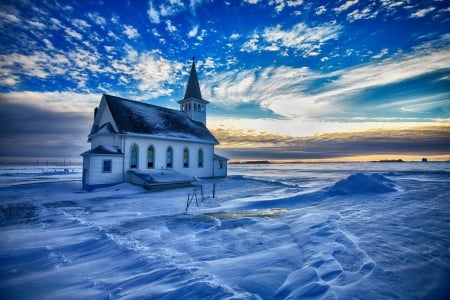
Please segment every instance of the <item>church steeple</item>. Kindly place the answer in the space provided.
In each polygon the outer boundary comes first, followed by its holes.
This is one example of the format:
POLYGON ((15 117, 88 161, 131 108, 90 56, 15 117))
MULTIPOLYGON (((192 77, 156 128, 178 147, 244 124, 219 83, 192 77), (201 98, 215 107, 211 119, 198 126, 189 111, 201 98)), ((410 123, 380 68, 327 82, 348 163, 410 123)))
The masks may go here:
POLYGON ((201 122, 206 126, 206 106, 209 102, 203 99, 201 93, 196 69, 195 64, 195 59, 193 56, 193 59, 189 78, 184 97, 182 100, 178 101, 180 105, 180 110, 186 113, 192 120, 196 121, 201 122))
POLYGON ((184 99, 193 98, 202 99, 197 73, 195 65, 195 57, 193 57, 192 60, 192 64, 189 78, 187 86, 184 97, 184 99))

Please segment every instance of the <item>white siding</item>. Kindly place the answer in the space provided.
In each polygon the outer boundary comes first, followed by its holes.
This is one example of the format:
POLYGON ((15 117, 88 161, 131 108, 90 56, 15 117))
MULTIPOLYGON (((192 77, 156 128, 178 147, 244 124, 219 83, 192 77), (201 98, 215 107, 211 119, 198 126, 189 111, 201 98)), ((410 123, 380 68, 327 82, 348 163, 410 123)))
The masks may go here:
POLYGON ((214 161, 214 177, 226 177, 227 175, 227 160, 225 159, 217 159, 215 160, 214 161))
POLYGON ((95 149, 96 147, 100 145, 111 146, 119 146, 117 147, 121 148, 120 140, 112 134, 108 135, 104 134, 106 135, 97 135, 91 138, 91 149, 95 149))
POLYGON ((99 127, 108 122, 112 124, 114 129, 118 132, 118 129, 115 123, 106 101, 102 98, 97 115, 94 121, 94 125, 96 125, 99 127))
POLYGON ((98 185, 119 183, 123 181, 123 161, 122 156, 114 155, 90 155, 90 159, 89 174, 86 184, 91 185, 98 185), (112 166, 111 173, 103 173, 103 160, 112 160, 112 166))
POLYGON ((169 146, 173 148, 173 169, 176 171, 188 176, 197 177, 213 177, 213 156, 214 146, 211 144, 198 143, 194 142, 174 141, 163 140, 161 139, 134 137, 127 137, 124 150, 125 172, 130 169, 130 154, 131 146, 135 143, 139 146, 138 161, 138 169, 143 170, 147 169, 147 150, 150 145, 152 145, 154 149, 154 169, 166 169, 166 152, 169 146), (189 151, 189 167, 187 168, 183 167, 183 150, 187 147, 189 151), (203 167, 198 167, 198 152, 201 147, 203 150, 203 167))

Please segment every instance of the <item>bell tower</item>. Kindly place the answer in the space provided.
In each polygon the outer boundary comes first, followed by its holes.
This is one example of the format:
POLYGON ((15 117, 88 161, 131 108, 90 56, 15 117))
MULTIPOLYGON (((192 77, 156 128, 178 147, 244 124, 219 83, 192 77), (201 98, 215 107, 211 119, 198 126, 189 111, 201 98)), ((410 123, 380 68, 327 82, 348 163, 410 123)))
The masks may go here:
POLYGON ((184 97, 185 98, 177 102, 180 104, 180 110, 186 113, 192 120, 203 123, 206 127, 206 106, 209 102, 203 99, 201 93, 198 80, 197 73, 195 65, 195 56, 193 59, 189 78, 184 97))

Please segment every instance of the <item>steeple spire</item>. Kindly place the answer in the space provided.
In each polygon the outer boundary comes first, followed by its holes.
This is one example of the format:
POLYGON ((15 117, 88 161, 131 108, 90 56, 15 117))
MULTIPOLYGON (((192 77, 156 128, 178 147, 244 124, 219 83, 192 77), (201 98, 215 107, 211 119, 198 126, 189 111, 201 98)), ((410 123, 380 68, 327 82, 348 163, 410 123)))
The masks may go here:
POLYGON ((192 64, 189 78, 187 86, 184 97, 184 99, 192 98, 201 99, 202 101, 202 98, 196 69, 195 64, 195 57, 193 57, 192 60, 192 64))
POLYGON ((180 111, 185 112, 189 117, 191 119, 195 121, 200 122, 206 125, 206 106, 209 102, 202 98, 195 66, 195 56, 192 59, 192 64, 189 78, 185 94, 183 99, 177 102, 180 104, 180 111))

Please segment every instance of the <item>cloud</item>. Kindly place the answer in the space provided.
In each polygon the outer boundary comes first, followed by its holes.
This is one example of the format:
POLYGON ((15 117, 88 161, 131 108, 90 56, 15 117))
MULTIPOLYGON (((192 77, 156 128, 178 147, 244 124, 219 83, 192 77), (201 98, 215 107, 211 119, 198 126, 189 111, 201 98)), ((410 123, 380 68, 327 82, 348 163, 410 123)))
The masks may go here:
POLYGON ((212 130, 214 134, 221 142, 219 150, 233 159, 281 159, 285 160, 308 159, 328 159, 357 156, 382 155, 398 155, 394 158, 400 158, 404 155, 428 156, 433 155, 448 155, 450 151, 450 144, 449 140, 450 124, 428 126, 417 126, 400 129, 380 129, 354 132, 334 133, 321 134, 301 137, 296 137, 267 132, 260 132, 236 129, 231 130, 222 128, 212 130))
POLYGON ((338 38, 341 28, 339 25, 334 25, 310 27, 300 22, 289 29, 283 29, 280 24, 273 27, 266 27, 261 34, 255 33, 251 36, 250 40, 246 41, 242 46, 242 50, 247 52, 264 51, 277 51, 281 49, 291 49, 298 52, 304 57, 315 56, 319 54, 323 45, 327 42, 338 38))
POLYGON ((137 29, 130 25, 124 25, 123 28, 124 28, 123 33, 130 39, 135 39, 139 37, 140 35, 137 29))
MULTIPOLYGON (((419 105, 431 100, 420 96, 424 92, 433 97, 434 108, 443 110, 441 115, 450 108, 443 100, 447 99, 450 93, 449 89, 444 87, 444 81, 449 79, 440 79, 449 68, 441 62, 450 60, 450 53, 447 48, 431 51, 426 48, 411 54, 396 54, 385 60, 359 66, 340 69, 332 72, 319 72, 306 67, 300 68, 277 66, 247 70, 243 69, 230 71, 219 74, 203 83, 202 87, 204 96, 210 99, 215 99, 217 105, 237 106, 241 103, 257 102, 261 108, 272 110, 276 114, 290 118, 343 118, 356 117, 365 114, 375 117, 383 116, 389 112, 381 109, 382 104, 400 100, 405 98, 415 102, 414 107, 418 112, 420 108, 426 109, 426 105, 419 105), (427 90, 425 84, 413 84, 422 76, 430 76, 426 82, 430 82, 432 88, 427 90), (384 95, 381 89, 386 86, 391 86, 391 94, 384 95), (381 93, 377 101, 371 101, 370 94, 381 93), (396 93, 392 93, 392 87, 396 87, 396 93), (404 82, 410 84, 405 90, 404 82), (419 93, 414 96, 409 90, 419 93), (438 82, 443 80, 442 85, 438 82)), ((400 106, 390 112, 406 112, 400 106)), ((382 50, 380 54, 384 54, 388 51, 382 50)))
MULTIPOLYGON (((151 22, 156 24, 160 23, 162 18, 173 16, 187 9, 182 0, 170 0, 163 3, 158 4, 160 5, 155 5, 153 0, 149 0, 149 8, 147 11, 147 13, 151 22)), ((191 1, 191 7, 195 7, 196 2, 191 1)))
POLYGON ((88 12, 86 16, 96 24, 100 26, 102 26, 106 25, 106 19, 99 14, 100 13, 92 12, 88 12))
MULTIPOLYGON (((279 13, 283 11, 286 7, 294 7, 299 6, 303 4, 303 0, 269 0, 268 4, 275 7, 276 12, 279 13)), ((252 4, 256 4, 257 2, 256 3, 252 3, 252 4)))
POLYGON ((49 157, 68 158, 76 158, 80 153, 88 148, 86 141, 86 137, 89 132, 92 120, 92 114, 78 113, 46 110, 45 108, 36 106, 31 103, 19 103, 5 102, 1 101, 0 117, 4 123, 0 130, 0 157, 4 157, 17 158, 22 157, 45 158, 49 157))
POLYGON ((348 9, 352 6, 356 5, 359 1, 360 0, 351 0, 347 1, 340 6, 334 9, 333 10, 339 13, 344 11, 348 9))
POLYGON ((101 98, 101 94, 87 94, 72 92, 37 92, 26 91, 22 92, 0 93, 0 105, 24 105, 28 107, 32 106, 37 109, 43 110, 55 113, 63 113, 63 112, 79 114, 90 113, 99 102, 101 98))
POLYGON ((378 14, 378 10, 372 10, 374 9, 370 6, 361 10, 357 9, 347 15, 347 20, 351 21, 350 22, 363 19, 371 19, 375 18, 378 14))
POLYGON ((435 7, 431 7, 427 8, 421 9, 415 12, 410 15, 410 18, 421 18, 425 16, 436 9, 435 7))
POLYGON ((324 14, 327 10, 325 6, 324 5, 320 5, 322 6, 317 7, 315 11, 316 16, 317 15, 321 15, 324 14))
POLYGON ((177 30, 176 26, 173 25, 171 21, 172 20, 168 20, 164 23, 166 23, 166 30, 171 33, 173 33, 177 31, 177 30))
POLYGON ((83 39, 83 36, 81 34, 74 30, 70 28, 65 28, 65 31, 67 35, 71 37, 76 39, 81 40, 83 39))
POLYGON ((76 18, 72 20, 71 19, 72 24, 76 26, 74 27, 86 29, 91 28, 91 25, 89 23, 82 19, 76 18))
POLYGON ((192 38, 196 37, 198 32, 199 27, 200 26, 196 25, 188 32, 188 37, 191 38, 192 38))
POLYGON ((389 50, 387 48, 383 48, 385 49, 382 49, 380 53, 377 54, 372 56, 373 59, 377 59, 381 58, 385 56, 389 53, 389 50))
POLYGON ((152 23, 156 23, 156 24, 160 23, 160 13, 154 8, 153 1, 150 1, 149 4, 149 8, 147 12, 149 19, 152 23))

